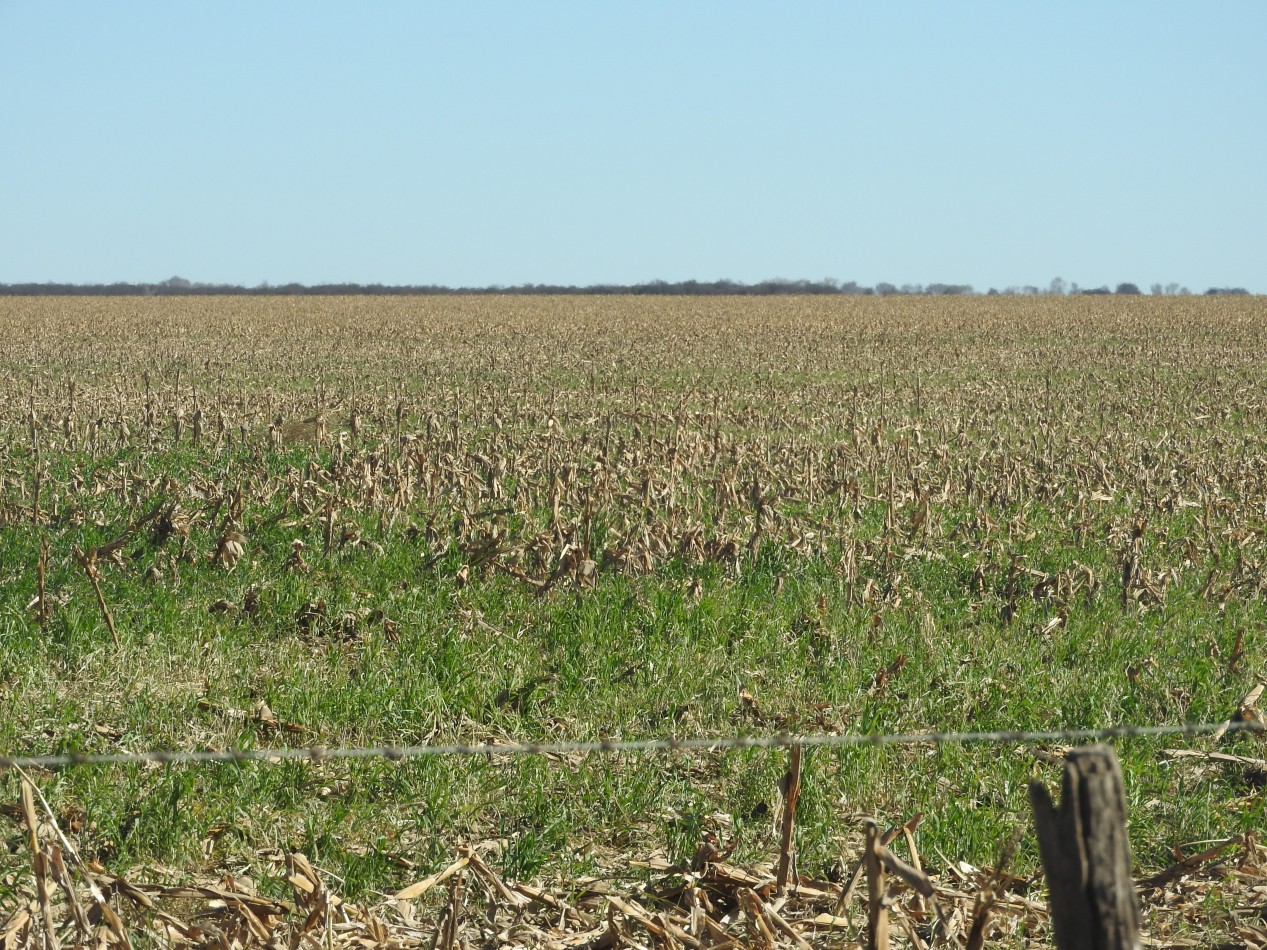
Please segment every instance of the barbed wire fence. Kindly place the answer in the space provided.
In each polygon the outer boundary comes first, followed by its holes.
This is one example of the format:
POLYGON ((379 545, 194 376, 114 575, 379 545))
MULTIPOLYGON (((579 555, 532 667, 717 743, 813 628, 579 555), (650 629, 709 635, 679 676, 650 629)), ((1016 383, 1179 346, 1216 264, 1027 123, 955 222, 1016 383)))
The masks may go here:
POLYGON ((0 756, 0 769, 95 767, 137 764, 187 764, 378 759, 399 760, 434 757, 638 753, 662 751, 714 751, 780 748, 898 746, 971 744, 1009 744, 1102 741, 1111 739, 1180 736, 1190 737, 1238 732, 1267 734, 1267 723, 1257 720, 1231 721, 1157 725, 1125 725, 1096 728, 942 732, 736 735, 729 736, 547 742, 541 743, 494 742, 470 744, 434 744, 343 747, 278 747, 95 753, 67 753, 0 756))
MULTIPOLYGON (((57 818, 39 786, 25 770, 153 764, 159 765, 384 759, 403 760, 429 757, 600 754, 778 749, 790 749, 788 770, 780 784, 782 803, 777 871, 762 887, 772 887, 775 899, 798 893, 800 879, 793 870, 796 852, 794 833, 803 748, 1029 744, 1206 735, 1218 738, 1230 733, 1267 734, 1267 723, 1241 706, 1230 721, 1063 729, 876 733, 731 735, 532 743, 506 742, 317 748, 288 747, 130 751, 0 756, 0 769, 15 774, 22 783, 22 808, 32 850, 36 897, 23 920, 7 929, 6 940, 24 926, 31 935, 36 904, 41 905, 46 947, 58 946, 45 868, 60 866, 62 851, 42 849, 34 801, 38 798, 64 851, 86 881, 94 905, 104 914, 110 908, 95 876, 58 825, 57 818)), ((1140 905, 1131 871, 1122 775, 1113 750, 1101 744, 1067 751, 1061 806, 1057 809, 1041 782, 1030 782, 1030 799, 1044 872, 1049 884, 1049 920, 1056 945, 1064 950, 1089 945, 1082 932, 1125 934, 1115 946, 1139 946, 1140 905)), ((819 913, 835 925, 864 874, 867 891, 867 946, 888 946, 888 892, 887 873, 900 876, 931 904, 941 925, 947 920, 937 900, 941 892, 915 858, 913 866, 894 856, 886 846, 902 825, 881 837, 878 824, 866 818, 866 847, 847 883, 842 878, 839 893, 821 892, 820 897, 833 900, 831 913, 819 913)), ((394 894, 396 905, 411 899, 477 859, 469 849, 448 869, 394 894)), ((650 925, 646 913, 613 897, 608 904, 608 928, 614 928, 615 912, 653 929, 672 927, 664 912, 650 925)), ((753 889, 733 891, 755 919, 783 920, 753 889)), ((460 917, 461 877, 450 889, 451 922, 437 924, 437 938, 446 925, 452 935, 460 917)), ((679 919, 675 933, 687 937, 704 925, 694 916, 679 919)), ((1230 844, 1252 840, 1242 834, 1194 857, 1197 862, 1219 854, 1230 844)), ((809 943, 785 920, 779 933, 792 937, 790 946, 809 947, 809 943)), ((314 893, 321 892, 320 880, 301 854, 308 878, 298 871, 291 881, 311 879, 314 893)), ((179 892, 209 895, 228 905, 237 895, 197 888, 179 892)), ((77 908, 73 881, 63 869, 58 882, 77 908)), ((511 891, 493 872, 485 871, 508 894, 541 895, 543 891, 511 891)), ((131 946, 116 914, 114 932, 123 937, 115 946, 131 946)), ((972 911, 974 934, 988 918, 972 911)), ((384 924, 369 934, 381 945, 384 924)), ((1185 869, 1194 859, 1181 857, 1175 868, 1185 869)), ((908 829, 908 845, 915 856, 915 846, 908 829)), ((301 904, 311 920, 316 911, 301 904)))

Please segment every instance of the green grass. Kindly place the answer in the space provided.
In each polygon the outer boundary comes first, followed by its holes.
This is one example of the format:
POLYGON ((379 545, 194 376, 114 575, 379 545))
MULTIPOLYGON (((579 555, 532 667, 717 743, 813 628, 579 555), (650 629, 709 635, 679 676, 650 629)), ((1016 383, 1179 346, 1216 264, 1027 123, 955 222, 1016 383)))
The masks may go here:
MULTIPOLYGON (((459 590, 451 557, 422 575, 413 544, 389 538, 384 556, 313 557, 310 575, 188 565, 178 585, 150 586, 107 567, 102 585, 124 642, 116 652, 80 572, 64 563, 50 573, 50 586, 72 596, 43 630, 11 609, 0 622, 0 674, 5 685, 4 747, 31 751, 446 742, 500 737, 521 740, 838 730, 867 732, 1069 728, 1220 718, 1252 682, 1211 655, 1211 643, 1230 654, 1237 629, 1261 629, 1256 604, 1215 611, 1187 590, 1173 592, 1164 610, 1125 616, 1110 590, 1051 634, 1039 633, 1051 609, 1025 602, 1005 629, 994 605, 977 607, 964 595, 963 570, 940 562, 911 563, 911 583, 921 600, 877 614, 846 602, 844 581, 823 562, 798 563, 775 556, 736 579, 719 566, 599 580, 596 590, 535 597, 518 582, 495 576, 459 590), (294 620, 303 604, 320 598, 332 617, 352 608, 378 608, 395 622, 395 641, 369 622, 350 644, 330 635, 300 636, 294 620), (262 575, 259 619, 211 616, 207 606, 222 598, 237 603, 262 575), (276 733, 246 720, 260 701, 303 734, 276 733), (872 681, 900 656, 906 662, 881 689, 872 681), (688 573, 701 581, 699 602, 683 596, 688 573)), ((85 851, 116 867, 152 861, 188 868, 252 862, 261 850, 298 848, 342 878, 351 896, 400 886, 403 860, 433 870, 462 840, 504 838, 503 869, 513 877, 592 870, 582 855, 585 840, 640 854, 658 847, 687 858, 707 826, 735 834, 748 861, 771 854, 776 784, 783 752, 730 753, 467 759, 71 769, 45 776, 46 791, 77 823, 85 851)), ((1023 747, 812 749, 807 758, 800 836, 803 868, 825 873, 866 812, 892 822, 924 811, 922 842, 929 853, 986 864, 1013 825, 1026 819, 1025 783, 1058 775, 1023 747)), ((1159 864, 1177 842, 1222 836, 1261 823, 1264 803, 1230 778, 1187 784, 1185 768, 1160 762, 1163 740, 1121 740, 1117 745, 1130 781, 1133 842, 1144 865, 1159 864)), ((1033 562, 1052 570, 1082 552, 1046 552, 1035 540, 1033 562)), ((28 564, 33 554, 10 539, 9 555, 28 564)), ((26 603, 31 585, 18 582, 14 602, 26 603)), ((1246 646, 1260 659, 1263 645, 1257 634, 1246 646)), ((12 776, 2 794, 17 796, 12 776)))

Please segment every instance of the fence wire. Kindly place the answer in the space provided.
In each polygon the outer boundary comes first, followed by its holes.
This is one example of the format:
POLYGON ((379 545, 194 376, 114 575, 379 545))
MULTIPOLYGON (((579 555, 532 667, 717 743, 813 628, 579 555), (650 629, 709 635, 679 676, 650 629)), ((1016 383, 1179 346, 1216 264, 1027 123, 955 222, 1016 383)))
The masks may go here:
POLYGON ((1267 723, 1256 721, 1222 722, 1026 731, 917 732, 889 734, 857 733, 796 735, 788 733, 759 736, 731 736, 519 743, 436 744, 352 747, 280 747, 97 753, 70 753, 0 756, 0 768, 38 768, 53 769, 81 766, 226 763, 379 759, 398 760, 432 757, 638 753, 661 751, 713 751, 802 747, 838 747, 1071 742, 1145 737, 1196 736, 1228 732, 1267 733, 1267 723))

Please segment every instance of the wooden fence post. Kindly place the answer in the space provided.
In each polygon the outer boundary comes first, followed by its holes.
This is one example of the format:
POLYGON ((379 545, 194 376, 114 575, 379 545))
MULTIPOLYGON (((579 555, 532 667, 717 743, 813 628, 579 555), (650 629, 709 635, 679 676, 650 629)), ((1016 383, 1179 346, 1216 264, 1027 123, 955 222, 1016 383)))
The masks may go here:
POLYGON ((1131 875, 1131 856, 1126 827, 1126 805, 1122 774, 1113 750, 1108 745, 1094 745, 1070 751, 1065 764, 1060 808, 1055 808, 1045 786, 1039 782, 1030 783, 1030 798, 1040 850, 1048 884, 1054 939, 1059 950, 1140 950, 1139 917, 1138 903, 1131 875))

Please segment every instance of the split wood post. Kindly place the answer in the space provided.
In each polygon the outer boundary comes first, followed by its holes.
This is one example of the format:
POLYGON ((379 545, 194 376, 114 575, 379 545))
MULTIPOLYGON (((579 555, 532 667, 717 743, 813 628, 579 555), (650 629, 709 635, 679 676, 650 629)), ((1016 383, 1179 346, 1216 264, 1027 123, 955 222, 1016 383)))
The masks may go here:
POLYGON ((1122 774, 1113 750, 1108 745, 1094 745, 1070 751, 1065 764, 1060 807, 1056 809, 1043 783, 1030 783, 1030 798, 1041 855, 1048 884, 1054 940, 1060 950, 1140 950, 1139 909, 1131 874, 1131 855, 1126 828, 1126 804, 1122 774))

